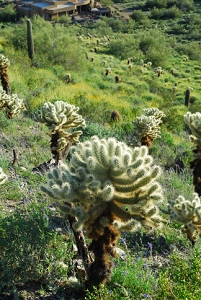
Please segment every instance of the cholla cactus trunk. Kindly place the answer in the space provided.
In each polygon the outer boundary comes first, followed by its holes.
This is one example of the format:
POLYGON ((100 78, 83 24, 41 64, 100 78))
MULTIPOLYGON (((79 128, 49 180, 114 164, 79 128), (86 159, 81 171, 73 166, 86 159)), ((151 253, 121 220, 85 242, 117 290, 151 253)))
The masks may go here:
POLYGON ((53 158, 53 160, 54 158, 57 166, 59 162, 61 159, 62 161, 62 151, 60 150, 55 150, 58 149, 58 141, 60 137, 59 131, 57 131, 53 133, 52 132, 50 145, 53 158))
MULTIPOLYGON (((190 162, 190 167, 193 171, 193 184, 195 188, 194 189, 196 193, 198 193, 199 196, 201 196, 201 159, 199 158, 197 158, 190 162)), ((197 148, 193 150, 194 155, 195 154, 200 154, 201 156, 201 148, 199 147, 197 147, 197 148)))
POLYGON ((196 147, 193 151, 194 160, 190 163, 190 166, 193 172, 193 183, 195 187, 195 191, 200 197, 201 195, 201 113, 197 112, 193 114, 189 112, 187 112, 184 116, 184 120, 185 122, 189 127, 192 133, 190 136, 190 141, 194 143, 196 147))
POLYGON ((10 93, 10 88, 9 84, 8 71, 7 66, 4 67, 0 65, 0 76, 3 89, 6 93, 7 94, 9 95, 10 93))
POLYGON ((110 207, 108 205, 107 213, 102 215, 91 224, 94 230, 93 231, 89 230, 89 233, 86 225, 86 230, 90 238, 92 238, 92 242, 89 247, 89 251, 93 251, 95 257, 94 262, 90 265, 88 273, 88 279, 86 282, 86 288, 92 291, 94 286, 100 286, 100 284, 105 284, 110 278, 112 271, 113 264, 110 260, 110 257, 115 257, 116 255, 113 247, 116 246, 118 238, 120 234, 118 230, 114 227, 113 223, 115 219, 114 215, 111 211, 110 207), (109 222, 108 226, 105 227, 103 233, 103 226, 100 227, 100 222, 101 218, 108 218, 109 222))
POLYGON ((144 146, 148 146, 146 147, 150 148, 152 144, 154 139, 153 139, 148 136, 144 136, 146 137, 142 137, 141 140, 141 145, 144 146))

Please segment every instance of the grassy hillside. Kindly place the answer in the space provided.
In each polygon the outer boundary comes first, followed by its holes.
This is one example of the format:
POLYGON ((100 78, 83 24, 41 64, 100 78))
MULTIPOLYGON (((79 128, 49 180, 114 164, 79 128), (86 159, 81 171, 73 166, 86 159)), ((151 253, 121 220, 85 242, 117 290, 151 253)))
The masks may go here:
POLYGON ((193 248, 181 229, 181 224, 169 220, 169 215, 160 214, 167 222, 161 230, 148 233, 141 229, 134 233, 122 232, 118 245, 120 253, 114 261, 115 266, 111 280, 101 291, 95 289, 93 293, 84 294, 83 289, 82 265, 76 255, 75 242, 67 220, 64 220, 59 210, 40 189, 40 185, 46 182, 46 175, 33 172, 33 168, 51 159, 50 140, 50 132, 46 126, 36 121, 36 115, 42 105, 47 102, 64 101, 79 107, 79 112, 86 121, 86 125, 80 138, 81 142, 88 140, 94 135, 104 138, 113 137, 131 147, 140 146, 140 142, 136 140, 136 130, 133 123, 143 112, 143 108, 157 108, 165 113, 161 127, 161 137, 155 140, 149 150, 156 164, 162 168, 163 173, 159 180, 163 188, 164 198, 162 208, 166 207, 168 200, 175 200, 180 194, 191 201, 194 190, 192 171, 189 166, 193 158, 192 150, 196 147, 189 141, 190 130, 184 122, 183 116, 188 112, 200 112, 201 70, 200 21, 199 23, 200 3, 187 0, 181 8, 181 1, 177 1, 177 5, 172 1, 154 1, 148 1, 123 1, 112 5, 113 18, 101 17, 99 21, 71 24, 61 21, 51 24, 37 17, 32 19, 35 53, 33 63, 28 57, 26 35, 26 20, 21 20, 18 24, 2 23, 0 42, 0 53, 9 59, 8 73, 11 92, 23 100, 27 109, 12 119, 8 119, 4 110, 0 110, 1 139, 0 166, 9 178, 1 187, 0 204, 1 209, 0 218, 0 299, 108 299, 108 293, 111 299, 199 299, 201 295, 199 270, 201 262, 200 237, 193 248), (117 110, 121 117, 120 121, 112 123, 110 118, 112 110, 117 110), (190 89, 190 104, 185 106, 185 91, 190 89), (177 164, 182 161, 183 166, 181 171, 177 172, 177 164), (66 83, 66 76, 69 72, 72 80, 66 83), (117 75, 121 79, 118 84, 115 79, 117 75))

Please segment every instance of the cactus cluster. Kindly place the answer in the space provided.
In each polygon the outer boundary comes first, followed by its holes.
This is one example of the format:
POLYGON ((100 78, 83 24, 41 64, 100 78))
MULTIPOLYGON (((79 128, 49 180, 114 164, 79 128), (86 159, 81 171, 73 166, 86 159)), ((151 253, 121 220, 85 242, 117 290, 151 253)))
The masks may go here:
MULTIPOLYGON (((161 220, 158 214, 158 210, 153 201, 159 201, 163 200, 161 187, 156 180, 162 172, 158 166, 153 166, 153 159, 148 153, 148 149, 144 146, 131 149, 125 143, 119 142, 112 138, 100 140, 96 135, 89 141, 83 142, 71 148, 71 159, 70 164, 62 167, 62 169, 54 169, 48 173, 48 184, 42 188, 47 194, 58 202, 62 210, 69 214, 78 216, 78 223, 73 225, 77 228, 88 225, 90 226, 94 219, 100 216, 109 209, 114 213, 117 229, 135 229, 136 221, 147 227, 155 227, 160 226, 161 220), (80 205, 73 208, 65 206, 66 202, 80 205)), ((100 218, 100 226, 104 227, 108 222, 106 218, 100 218)), ((88 229, 93 235, 93 228, 88 229)))
POLYGON ((6 109, 5 110, 5 111, 9 119, 11 119, 15 116, 19 114, 21 111, 26 109, 24 104, 24 100, 19 98, 18 98, 17 94, 13 94, 9 95, 0 87, 0 110, 6 109))
MULTIPOLYGON (((193 113, 187 112, 184 116, 184 120, 185 122, 189 127, 192 133, 192 135, 190 135, 190 139, 196 146, 201 147, 201 113, 197 112, 192 114, 193 113)), ((200 157, 200 152, 199 155, 200 157)))
POLYGON ((51 148, 53 155, 57 155, 67 146, 69 142, 74 143, 78 142, 79 138, 83 131, 70 131, 70 129, 79 127, 80 126, 85 126, 85 120, 77 112, 79 108, 67 103, 63 101, 57 101, 53 103, 48 102, 43 105, 36 116, 37 121, 45 124, 52 132, 51 144, 51 148))
POLYGON ((113 247, 117 242, 120 230, 131 231, 135 230, 141 225, 147 229, 160 228, 162 219, 159 215, 159 211, 155 202, 161 202, 163 199, 162 189, 157 180, 161 173, 161 169, 157 166, 153 165, 153 159, 148 153, 148 148, 144 146, 132 149, 122 142, 120 142, 113 138, 105 139, 99 139, 96 135, 89 140, 71 148, 71 159, 68 165, 64 165, 59 168, 54 168, 47 174, 48 180, 47 184, 41 187, 43 191, 56 201, 63 214, 76 216, 77 220, 73 226, 77 231, 84 227, 88 236, 93 241, 88 249, 94 251, 95 256, 95 260, 90 268, 89 281, 95 285, 106 282, 112 267, 109 256, 115 256, 113 247))
POLYGON ((167 207, 168 211, 166 212, 170 214, 170 218, 175 221, 184 224, 182 230, 187 236, 190 241, 194 244, 194 243, 200 234, 201 236, 201 199, 197 193, 193 193, 193 199, 191 200, 186 200, 183 196, 179 196, 176 200, 169 200, 167 207))
POLYGON ((7 175, 3 172, 2 168, 0 168, 0 185, 4 183, 7 179, 7 175))
POLYGON ((150 147, 154 139, 160 137, 160 125, 162 122, 162 117, 165 117, 165 114, 163 112, 156 108, 146 108, 145 110, 144 108, 145 115, 140 116, 136 118, 136 119, 133 123, 136 129, 137 135, 138 138, 142 145, 146 145, 146 146, 150 147))
POLYGON ((9 59, 4 56, 5 55, 0 54, 0 77, 3 88, 8 95, 10 93, 9 82, 8 76, 7 69, 10 64, 10 63, 9 59))

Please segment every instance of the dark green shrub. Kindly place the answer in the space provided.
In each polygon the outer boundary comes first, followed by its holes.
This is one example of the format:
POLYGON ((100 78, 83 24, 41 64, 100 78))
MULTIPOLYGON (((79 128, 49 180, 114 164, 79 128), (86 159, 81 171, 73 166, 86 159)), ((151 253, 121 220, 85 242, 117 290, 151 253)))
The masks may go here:
POLYGON ((155 7, 151 10, 150 14, 150 18, 158 20, 162 18, 161 17, 163 16, 163 10, 160 9, 156 7, 155 7))
POLYGON ((182 14, 182 11, 178 8, 175 6, 173 6, 169 8, 164 10, 163 13, 163 18, 169 19, 173 19, 180 18, 182 14))
POLYGON ((135 39, 125 38, 125 35, 122 39, 122 37, 117 38, 116 40, 112 40, 109 45, 108 49, 108 53, 113 55, 120 59, 127 59, 128 57, 132 57, 136 55, 137 50, 138 46, 138 42, 135 39))
POLYGON ((148 8, 155 8, 153 7, 160 8, 166 8, 167 6, 167 0, 147 0, 145 3, 145 7, 148 8))
POLYGON ((18 14, 16 10, 15 9, 15 5, 13 4, 9 4, 4 7, 4 8, 0 10, 0 22, 16 22, 18 19, 18 14))

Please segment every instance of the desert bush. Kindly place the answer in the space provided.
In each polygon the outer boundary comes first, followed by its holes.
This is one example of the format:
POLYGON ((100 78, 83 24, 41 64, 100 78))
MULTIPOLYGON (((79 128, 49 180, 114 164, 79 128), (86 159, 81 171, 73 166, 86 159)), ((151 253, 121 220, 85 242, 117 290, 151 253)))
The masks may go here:
POLYGON ((168 63, 168 59, 170 55, 170 48, 168 44, 168 39, 162 34, 160 30, 155 30, 151 29, 145 32, 141 32, 139 35, 138 33, 137 39, 139 40, 139 47, 146 57, 147 60, 152 62, 153 66, 159 67, 158 66, 164 67, 168 63))
POLYGON ((147 0, 145 3, 145 7, 148 8, 155 8, 153 7, 160 8, 166 8, 167 6, 167 0, 147 0))
POLYGON ((200 43, 196 41, 192 41, 191 43, 177 43, 175 49, 180 53, 186 55, 191 59, 194 60, 201 61, 201 47, 200 43))
POLYGON ((112 40, 109 45, 108 49, 108 53, 113 55, 120 59, 125 59, 128 57, 132 57, 136 55, 138 42, 134 39, 126 38, 124 36, 123 40, 120 36, 115 40, 112 40))
POLYGON ((13 22, 17 21, 18 17, 18 14, 16 10, 15 9, 15 5, 13 4, 9 4, 7 5, 3 8, 0 11, 0 22, 13 22))
POLYGON ((181 10, 175 6, 171 6, 173 7, 168 8, 163 11, 163 13, 162 17, 168 19, 173 19, 180 18, 182 14, 181 10))

